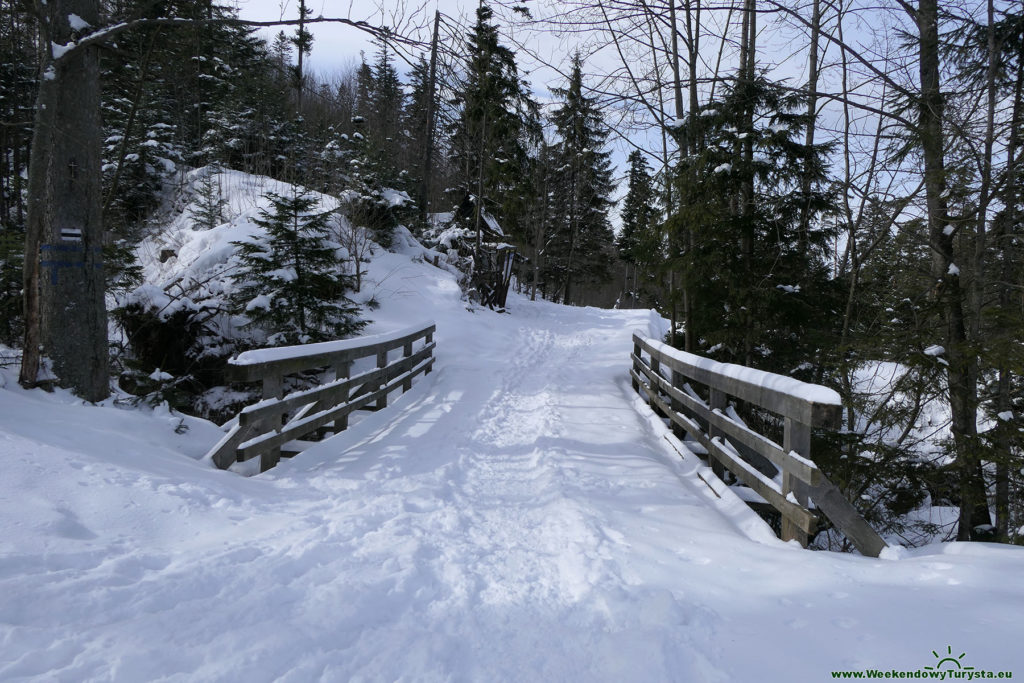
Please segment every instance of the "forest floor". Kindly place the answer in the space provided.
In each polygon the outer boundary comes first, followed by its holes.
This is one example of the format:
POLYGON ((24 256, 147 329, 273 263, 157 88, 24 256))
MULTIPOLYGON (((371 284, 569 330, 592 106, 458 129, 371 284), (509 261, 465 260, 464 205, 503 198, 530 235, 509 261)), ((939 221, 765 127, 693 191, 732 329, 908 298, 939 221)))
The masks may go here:
POLYGON ((18 389, 12 367, 0 374, 0 652, 0 681, 825 681, 836 671, 1012 671, 1024 677, 1024 548, 954 542, 885 553, 885 560, 807 550, 782 542, 692 454, 678 452, 665 440, 665 428, 631 390, 628 373, 632 331, 659 334, 662 321, 650 312, 569 308, 513 296, 508 314, 466 309, 452 275, 405 254, 383 253, 371 264, 366 293, 382 304, 368 333, 398 328, 432 316, 437 324, 436 369, 388 407, 264 474, 248 477, 214 468, 203 456, 222 433, 209 422, 157 410, 84 405, 66 393, 18 389))

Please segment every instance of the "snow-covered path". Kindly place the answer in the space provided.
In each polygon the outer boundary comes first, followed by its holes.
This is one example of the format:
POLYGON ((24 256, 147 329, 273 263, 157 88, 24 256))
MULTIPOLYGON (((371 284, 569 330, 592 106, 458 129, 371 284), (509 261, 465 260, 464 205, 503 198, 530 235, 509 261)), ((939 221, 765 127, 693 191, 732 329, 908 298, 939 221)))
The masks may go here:
MULTIPOLYGON (((1018 650, 1024 631, 1024 551, 976 544, 949 544, 888 561, 806 551, 780 543, 729 493, 720 501, 696 475, 700 463, 674 453, 628 387, 630 332, 649 326, 648 312, 581 310, 520 301, 511 315, 453 313, 438 322, 437 369, 391 406, 258 478, 211 470, 173 451, 175 418, 94 408, 15 389, 0 391, 0 434, 6 469, 0 491, 0 680, 364 681, 669 681, 830 680, 832 669, 919 669, 936 663, 931 651, 952 647, 977 669, 1024 670, 1018 650)), ((198 422, 189 438, 213 440, 198 422)))
POLYGON ((398 416, 377 415, 353 429, 342 459, 330 444, 321 445, 280 469, 277 476, 298 488, 316 487, 329 495, 356 482, 360 516, 372 525, 344 533, 342 541, 358 559, 345 572, 367 584, 351 616, 353 630, 365 629, 362 619, 375 614, 348 656, 355 661, 342 674, 361 673, 372 679, 461 677, 473 680, 580 680, 643 679, 710 680, 717 675, 683 628, 665 628, 689 621, 658 585, 649 589, 631 559, 633 544, 650 545, 645 552, 667 564, 688 552, 659 543, 658 536, 677 537, 674 519, 684 517, 735 537, 734 525, 705 503, 713 494, 694 491, 663 444, 635 408, 623 370, 630 329, 647 326, 648 312, 565 318, 565 309, 538 304, 512 317, 481 314, 475 325, 461 327, 458 340, 439 327, 438 369, 403 403, 398 416))

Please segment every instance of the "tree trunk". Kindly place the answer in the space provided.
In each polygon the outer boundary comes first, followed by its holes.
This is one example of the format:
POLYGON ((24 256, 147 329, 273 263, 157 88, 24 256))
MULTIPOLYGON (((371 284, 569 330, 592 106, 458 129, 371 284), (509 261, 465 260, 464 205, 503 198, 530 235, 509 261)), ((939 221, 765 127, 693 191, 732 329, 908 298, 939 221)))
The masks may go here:
POLYGON ((976 526, 990 523, 978 453, 976 421, 977 417, 977 388, 973 381, 971 352, 968 348, 964 310, 964 295, 955 262, 954 238, 945 228, 949 223, 944 162, 943 99, 940 89, 940 60, 938 30, 938 0, 921 0, 916 14, 919 34, 921 92, 919 106, 919 132, 923 156, 929 238, 932 255, 931 274, 936 283, 935 294, 946 322, 947 379, 952 421, 951 429, 960 478, 960 508, 958 540, 972 540, 976 526))
POLYGON ((303 102, 304 86, 304 52, 306 47, 305 36, 305 29, 306 9, 305 0, 299 0, 298 46, 297 53, 296 82, 296 113, 301 116, 303 102))
MULTIPOLYGON (((1011 283, 1017 278, 1014 273, 1019 272, 1019 251, 1016 247, 1013 226, 1017 224, 1018 188, 1018 136, 1024 121, 1024 60, 1024 42, 1019 48, 1009 140, 1007 145, 1006 180, 1004 187, 1005 216, 999 233, 998 246, 1002 262, 998 302, 999 315, 1012 316, 1011 283)), ((1012 442, 1011 427, 1000 420, 997 424, 996 440, 994 447, 997 454, 995 484, 995 525, 997 529, 997 540, 1004 542, 1010 540, 1011 529, 1010 495, 1010 473, 1012 442)), ((1002 331, 997 348, 998 359, 997 363, 998 375, 996 401, 996 412, 1001 413, 1012 411, 1013 387, 1009 347, 1018 341, 1011 331, 1002 331)))
MULTIPOLYGON (((102 248, 103 242, 100 154, 101 145, 99 69, 97 47, 75 48, 56 61, 46 49, 42 67, 29 174, 29 199, 25 262, 25 351, 21 373, 21 384, 32 387, 39 379, 40 352, 50 357, 59 382, 90 402, 104 399, 109 393, 109 370, 102 248)), ((43 44, 67 45, 73 38, 67 17, 74 13, 95 27, 98 23, 97 0, 51 0, 47 6, 48 18, 42 22, 43 44)))
POLYGON ((812 184, 810 163, 814 156, 812 148, 815 138, 816 112, 817 99, 816 94, 818 83, 818 47, 820 28, 820 0, 814 0, 812 9, 810 42, 808 64, 808 100, 807 109, 808 125, 805 138, 805 144, 807 148, 807 158, 801 185, 803 204, 801 211, 799 230, 800 237, 807 248, 810 218, 810 195, 812 188, 812 184))
MULTIPOLYGON (((679 280, 676 265, 680 251, 680 245, 688 242, 685 235, 690 231, 684 228, 682 236, 671 230, 668 243, 670 270, 670 288, 672 300, 672 332, 671 343, 674 347, 677 342, 677 300, 680 296, 676 286, 681 285, 681 300, 684 325, 684 347, 692 347, 691 337, 692 333, 688 322, 692 319, 686 279, 679 280)), ((669 5, 671 40, 671 64, 673 80, 673 89, 676 121, 681 120, 684 114, 683 105, 678 38, 679 33, 677 23, 675 0, 669 0, 669 5)), ((689 150, 689 144, 684 140, 679 150, 685 155, 689 150)), ((673 209, 671 204, 666 208, 671 216, 673 209)))
POLYGON ((426 144, 423 161, 423 179, 421 185, 421 216, 426 219, 430 211, 432 181, 436 110, 434 101, 436 94, 437 55, 440 12, 435 10, 434 23, 429 67, 427 101, 425 138, 426 144))
MULTIPOLYGON (((744 221, 745 225, 741 239, 741 248, 744 273, 744 285, 746 303, 742 315, 744 332, 743 363, 748 366, 754 366, 754 349, 756 341, 755 320, 752 303, 752 290, 755 285, 755 279, 753 270, 754 250, 754 233, 749 221, 744 221)), ((756 52, 756 0, 747 0, 744 16, 740 64, 740 81, 747 85, 741 87, 752 88, 755 76, 756 52)), ((753 209, 754 191, 752 175, 748 174, 748 179, 743 183, 740 210, 742 216, 749 216, 753 209)), ((741 143, 744 167, 751 170, 753 161, 753 148, 751 136, 747 136, 741 143)), ((744 118, 744 130, 753 130, 753 104, 748 102, 744 118)))
MULTIPOLYGON (((685 8, 689 78, 688 88, 689 92, 689 130, 687 154, 696 154, 700 151, 703 137, 700 127, 700 118, 697 113, 699 107, 698 92, 698 67, 700 34, 701 28, 700 17, 701 13, 699 0, 685 0, 685 8)), ((684 273, 684 325, 685 329, 684 350, 691 353, 695 352, 697 331, 694 327, 693 302, 690 296, 691 286, 689 273, 684 273)), ((688 251, 692 254, 696 252, 696 237, 693 229, 687 229, 686 234, 686 244, 688 251)))

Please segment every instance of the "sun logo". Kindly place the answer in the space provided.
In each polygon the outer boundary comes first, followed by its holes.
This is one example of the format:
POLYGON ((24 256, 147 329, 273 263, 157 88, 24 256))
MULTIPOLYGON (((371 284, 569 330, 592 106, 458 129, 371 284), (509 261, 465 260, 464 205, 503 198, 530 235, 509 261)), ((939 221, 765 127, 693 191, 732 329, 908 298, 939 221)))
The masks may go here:
POLYGON ((960 661, 965 657, 966 653, 964 652, 954 658, 952 655, 952 650, 951 646, 947 646, 947 651, 946 656, 941 656, 937 651, 932 651, 935 658, 939 660, 934 667, 930 666, 923 667, 927 670, 941 670, 945 664, 949 664, 948 668, 954 668, 958 670, 973 670, 975 667, 963 666, 960 661))

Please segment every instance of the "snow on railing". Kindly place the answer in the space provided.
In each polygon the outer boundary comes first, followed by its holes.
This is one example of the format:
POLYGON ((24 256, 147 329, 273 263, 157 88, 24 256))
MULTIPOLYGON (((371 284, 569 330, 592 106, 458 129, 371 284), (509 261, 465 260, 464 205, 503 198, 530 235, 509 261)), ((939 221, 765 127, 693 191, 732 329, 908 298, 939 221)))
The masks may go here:
POLYGON ((416 375, 430 373, 433 363, 435 323, 428 322, 388 333, 338 341, 248 351, 229 361, 227 375, 229 381, 240 382, 262 381, 263 399, 241 411, 230 430, 207 455, 218 467, 225 469, 233 463, 260 457, 261 471, 265 471, 278 462, 284 446, 314 432, 326 430, 336 433, 347 428, 349 415, 357 410, 379 410, 387 406, 389 393, 396 390, 409 391, 416 375), (284 395, 285 376, 311 370, 323 370, 334 378, 318 386, 284 395), (351 376, 353 361, 376 356, 377 367, 351 376), (389 361, 389 352, 402 349, 402 355, 389 361))
POLYGON ((738 365, 723 363, 675 349, 659 341, 634 333, 631 376, 634 390, 646 393, 651 409, 671 421, 678 437, 686 433, 706 450, 716 474, 721 477, 726 469, 781 515, 781 539, 798 541, 805 546, 818 529, 822 513, 865 555, 877 556, 887 545, 835 486, 823 474, 811 457, 811 433, 814 428, 838 429, 841 421, 841 403, 839 395, 829 388, 738 365), (748 427, 730 406, 730 396, 782 417, 784 428, 781 445, 748 427), (705 399, 692 385, 706 386, 705 399))

